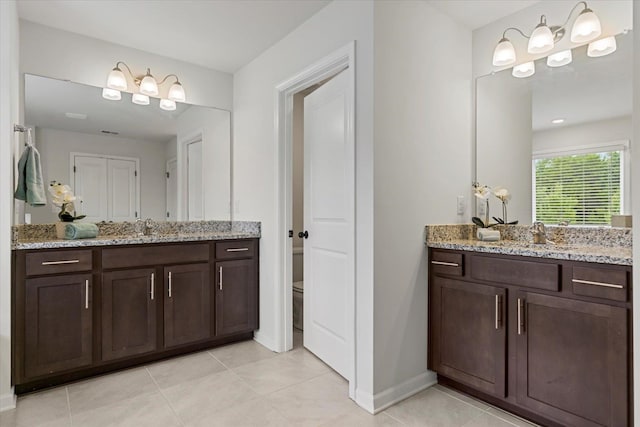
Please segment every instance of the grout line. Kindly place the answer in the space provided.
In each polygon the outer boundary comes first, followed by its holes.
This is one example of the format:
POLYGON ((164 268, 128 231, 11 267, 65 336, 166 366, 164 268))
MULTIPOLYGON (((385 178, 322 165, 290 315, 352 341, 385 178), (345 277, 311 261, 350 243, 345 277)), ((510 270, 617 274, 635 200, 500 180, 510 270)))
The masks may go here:
MULTIPOLYGON (((459 398, 444 391, 437 388, 433 387, 434 390, 449 397, 465 404, 481 412, 487 412, 488 409, 490 409, 490 405, 488 408, 481 408, 459 398)), ((485 403, 483 403, 485 402, 477 401, 479 402, 484 405, 489 405, 485 403)), ((472 400, 476 401, 478 400, 471 398, 472 400)))
POLYGON ((70 422, 70 426, 73 427, 73 420, 71 412, 70 398, 69 391, 67 386, 65 386, 65 388, 67 403, 69 418, 70 422))
POLYGON ((390 418, 396 421, 402 425, 406 425, 405 423, 400 420, 396 418, 392 415, 386 412, 386 409, 379 414, 385 415, 390 418))
POLYGON ((185 427, 185 424, 181 418, 177 413, 171 404, 171 403, 159 386, 156 380, 151 373, 148 368, 148 367, 143 368, 145 369, 151 378, 157 389, 160 394, 161 395, 176 418, 181 426, 185 427))

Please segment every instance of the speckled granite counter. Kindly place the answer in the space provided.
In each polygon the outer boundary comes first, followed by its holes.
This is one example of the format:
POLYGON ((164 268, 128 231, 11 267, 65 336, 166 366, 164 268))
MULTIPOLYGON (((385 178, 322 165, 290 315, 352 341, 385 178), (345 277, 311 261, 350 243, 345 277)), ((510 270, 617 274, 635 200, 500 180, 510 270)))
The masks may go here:
POLYGON ((470 251, 566 260, 623 265, 632 265, 632 233, 630 228, 586 227, 569 227, 551 226, 547 227, 547 237, 556 244, 532 244, 530 226, 501 226, 495 228, 501 231, 502 240, 495 242, 478 241, 475 237, 476 231, 476 226, 471 224, 459 225, 426 225, 426 243, 428 247, 446 249, 470 251))
POLYGON ((150 235, 142 235, 144 224, 140 223, 98 223, 99 231, 99 237, 91 239, 67 240, 55 238, 55 224, 13 226, 12 250, 64 248, 98 246, 200 241, 252 238, 261 238, 261 222, 233 221, 186 221, 184 222, 154 222, 150 235))

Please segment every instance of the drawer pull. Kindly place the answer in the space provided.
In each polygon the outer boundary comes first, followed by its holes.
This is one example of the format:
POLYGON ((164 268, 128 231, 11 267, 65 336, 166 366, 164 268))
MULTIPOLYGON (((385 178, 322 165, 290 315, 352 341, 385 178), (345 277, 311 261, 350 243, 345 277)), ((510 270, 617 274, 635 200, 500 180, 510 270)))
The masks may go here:
POLYGON ((517 331, 518 335, 522 335, 523 329, 523 319, 522 312, 523 300, 519 298, 517 300, 517 331))
POLYGON ((151 273, 150 295, 151 300, 154 300, 155 277, 155 273, 151 273))
POLYGON ((73 260, 69 260, 55 261, 46 261, 41 263, 41 265, 45 266, 46 265, 54 265, 71 264, 78 263, 81 261, 77 259, 73 260))
POLYGON ((88 309, 89 307, 89 279, 85 280, 85 309, 88 309))
POLYGON ((575 283, 590 285, 604 287, 619 289, 623 289, 624 287, 623 285, 606 283, 600 282, 591 281, 576 279, 572 279, 572 282, 575 283))
POLYGON ((500 295, 495 295, 495 328, 497 331, 500 327, 500 311, 501 313, 500 306, 500 295))
POLYGON ((448 266, 455 267, 459 267, 459 264, 457 263, 448 262, 438 261, 431 261, 431 263, 435 265, 448 266))
POLYGON ((170 271, 168 274, 168 297, 171 298, 172 296, 172 274, 170 271))
POLYGON ((228 252, 240 252, 249 251, 249 248, 247 247, 243 248, 231 248, 225 250, 228 252))
POLYGON ((219 268, 219 290, 222 291, 223 289, 223 269, 221 265, 219 268))

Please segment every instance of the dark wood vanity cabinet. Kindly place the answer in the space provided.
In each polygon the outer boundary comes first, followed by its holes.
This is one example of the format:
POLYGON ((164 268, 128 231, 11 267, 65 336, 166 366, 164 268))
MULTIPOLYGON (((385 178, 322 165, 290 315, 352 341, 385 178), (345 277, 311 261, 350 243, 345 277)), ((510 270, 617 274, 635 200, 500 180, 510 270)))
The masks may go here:
POLYGON ((100 373, 251 337, 258 324, 258 239, 96 247, 79 249, 13 251, 13 359, 12 374, 17 393, 57 384, 100 373))
POLYGON ((460 389, 544 425, 563 426, 626 426, 631 424, 630 303, 631 267, 435 249, 430 249, 429 348, 429 368, 437 372, 440 382, 460 389))

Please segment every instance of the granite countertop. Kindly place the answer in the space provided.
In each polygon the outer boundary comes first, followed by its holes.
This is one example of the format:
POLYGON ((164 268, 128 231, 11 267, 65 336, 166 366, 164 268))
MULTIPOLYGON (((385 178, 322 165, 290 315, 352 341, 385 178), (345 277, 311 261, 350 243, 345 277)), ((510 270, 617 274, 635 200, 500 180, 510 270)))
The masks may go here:
POLYGON ((220 240, 234 239, 261 238, 261 227, 259 222, 202 221, 202 222, 157 223, 159 230, 152 235, 141 235, 132 223, 108 223, 104 225, 99 224, 100 233, 97 238, 72 240, 58 239, 47 225, 39 226, 31 226, 25 225, 14 227, 14 237, 11 249, 20 250, 47 249, 142 244, 220 240))
POLYGON ((501 232, 506 239, 495 242, 478 241, 475 237, 475 225, 445 225, 427 226, 427 236, 426 243, 428 247, 446 249, 533 257, 632 266, 632 260, 631 229, 602 228, 596 229, 592 228, 556 229, 548 227, 549 239, 556 238, 555 243, 535 244, 531 242, 529 227, 521 226, 508 230, 502 229, 501 232))

